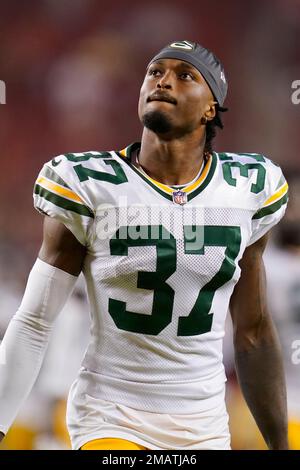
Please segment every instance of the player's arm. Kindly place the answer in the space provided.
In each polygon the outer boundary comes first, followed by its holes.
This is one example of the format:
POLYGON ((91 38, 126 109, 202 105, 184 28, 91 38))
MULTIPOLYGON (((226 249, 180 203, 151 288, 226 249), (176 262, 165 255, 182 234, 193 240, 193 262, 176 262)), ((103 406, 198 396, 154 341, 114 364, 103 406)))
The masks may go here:
POLYGON ((6 332, 0 347, 0 441, 15 418, 20 407, 30 392, 39 372, 44 356, 54 321, 66 302, 74 286, 83 264, 86 249, 63 224, 52 218, 45 217, 43 243, 37 260, 30 273, 22 302, 17 312, 12 319, 6 332))
POLYGON ((66 272, 74 276, 78 276, 81 272, 86 251, 86 247, 81 244, 72 233, 71 231, 67 229, 64 225, 55 219, 49 217, 45 217, 44 222, 43 242, 38 256, 41 260, 66 272))
POLYGON ((247 248, 240 263, 241 271, 241 276, 231 299, 230 309, 233 323, 236 370, 241 388, 246 401, 267 444, 270 449, 288 449, 287 434, 287 414, 286 391, 281 352, 277 334, 267 307, 266 296, 266 286, 265 271, 262 257, 267 241, 267 234, 247 248))

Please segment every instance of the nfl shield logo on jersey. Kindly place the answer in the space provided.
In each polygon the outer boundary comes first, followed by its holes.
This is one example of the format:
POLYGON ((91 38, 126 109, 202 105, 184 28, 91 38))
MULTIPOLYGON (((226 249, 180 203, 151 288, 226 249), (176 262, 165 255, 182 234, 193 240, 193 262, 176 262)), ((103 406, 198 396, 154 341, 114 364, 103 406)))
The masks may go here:
POLYGON ((173 192, 173 201, 174 203, 182 205, 186 203, 187 201, 187 194, 185 192, 178 190, 173 192))

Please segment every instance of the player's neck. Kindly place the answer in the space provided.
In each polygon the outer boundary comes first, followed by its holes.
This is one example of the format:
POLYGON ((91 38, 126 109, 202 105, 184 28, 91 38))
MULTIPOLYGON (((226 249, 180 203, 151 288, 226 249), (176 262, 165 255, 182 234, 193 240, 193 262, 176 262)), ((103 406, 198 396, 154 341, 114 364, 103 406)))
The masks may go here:
POLYGON ((183 139, 163 140, 152 132, 144 129, 138 161, 145 172, 153 179, 167 185, 182 185, 187 183, 193 179, 199 171, 203 162, 204 147, 205 141, 205 135, 199 145, 200 138, 190 135, 183 139))

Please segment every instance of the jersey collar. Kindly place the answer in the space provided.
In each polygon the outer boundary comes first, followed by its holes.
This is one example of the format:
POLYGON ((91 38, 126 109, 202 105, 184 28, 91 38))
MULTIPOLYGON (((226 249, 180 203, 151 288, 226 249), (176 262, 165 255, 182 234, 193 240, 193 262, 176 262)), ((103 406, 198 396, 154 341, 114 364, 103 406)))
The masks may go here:
MULTIPOLYGON (((140 142, 135 142, 125 148, 117 153, 130 167, 137 174, 156 191, 166 198, 172 201, 173 199, 174 188, 170 186, 161 183, 153 179, 141 171, 131 163, 132 153, 139 149, 141 145, 140 142)), ((197 180, 191 184, 186 186, 179 191, 181 191, 187 194, 187 201, 191 200, 206 188, 214 175, 217 163, 217 156, 214 151, 210 156, 197 180)))

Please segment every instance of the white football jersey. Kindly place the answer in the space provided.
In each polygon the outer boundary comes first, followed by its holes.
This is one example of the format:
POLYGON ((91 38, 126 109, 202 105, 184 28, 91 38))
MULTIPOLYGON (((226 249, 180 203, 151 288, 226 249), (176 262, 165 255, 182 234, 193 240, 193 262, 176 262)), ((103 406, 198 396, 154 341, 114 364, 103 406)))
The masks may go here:
POLYGON ((226 379, 222 362, 222 339, 224 335, 224 323, 231 295, 240 275, 239 261, 246 247, 262 237, 283 215, 286 207, 288 186, 279 167, 260 154, 212 153, 197 180, 180 189, 167 186, 153 180, 131 163, 131 157, 141 144, 135 143, 120 152, 100 152, 72 153, 58 156, 44 166, 36 182, 34 193, 35 207, 41 212, 62 222, 87 249, 84 270, 91 310, 91 340, 80 370, 76 392, 141 410, 159 413, 193 413, 208 409, 223 392, 226 379))

